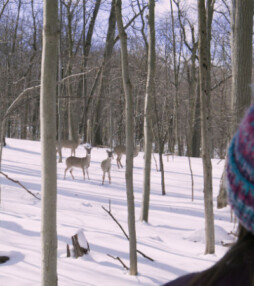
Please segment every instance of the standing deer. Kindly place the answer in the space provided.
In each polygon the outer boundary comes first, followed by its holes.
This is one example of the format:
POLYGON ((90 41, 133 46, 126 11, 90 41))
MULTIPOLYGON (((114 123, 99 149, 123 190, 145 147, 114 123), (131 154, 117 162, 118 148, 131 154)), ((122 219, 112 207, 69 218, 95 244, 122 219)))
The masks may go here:
MULTIPOLYGON (((121 162, 121 160, 123 153, 125 156, 126 152, 126 146, 122 145, 119 145, 114 148, 114 152, 117 156, 117 158, 116 159, 118 168, 123 168, 123 166, 121 162)), ((133 157, 137 157, 139 153, 140 149, 140 146, 138 145, 134 148, 133 157)))
POLYGON ((107 154, 108 154, 108 158, 102 161, 101 164, 101 168, 103 172, 102 182, 102 186, 104 184, 105 174, 108 173, 109 184, 111 184, 111 179, 110 172, 111 166, 111 162, 113 154, 113 151, 110 151, 106 150, 107 154))
POLYGON ((79 137, 77 140, 62 140, 58 145, 58 142, 56 142, 56 154, 57 152, 59 153, 59 144, 60 146, 62 152, 62 148, 67 148, 71 149, 71 156, 74 155, 75 157, 75 152, 81 141, 79 137))
POLYGON ((72 177, 73 180, 74 178, 74 177, 72 173, 73 169, 73 167, 81 168, 83 172, 83 177, 85 180, 85 171, 86 171, 88 179, 90 179, 89 176, 88 169, 90 165, 91 155, 91 147, 89 148, 85 147, 86 151, 86 157, 79 157, 71 156, 66 159, 66 168, 64 174, 64 180, 66 176, 66 172, 70 169, 70 173, 72 177))

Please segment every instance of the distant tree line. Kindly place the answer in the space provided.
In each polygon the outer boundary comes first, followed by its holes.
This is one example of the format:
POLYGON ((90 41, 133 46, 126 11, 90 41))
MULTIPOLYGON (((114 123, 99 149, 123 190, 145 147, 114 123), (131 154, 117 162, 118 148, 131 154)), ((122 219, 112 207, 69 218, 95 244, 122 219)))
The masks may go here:
MULTIPOLYGON (((115 16, 111 8, 111 1, 74 1, 67 0, 59 2, 59 52, 57 110, 59 136, 65 139, 74 139, 79 136, 93 145, 103 145, 112 146, 125 142, 125 100, 121 73, 120 46, 115 16)), ((154 151, 175 153, 179 155, 200 156, 201 135, 200 130, 200 110, 198 62, 198 38, 197 15, 197 8, 190 8, 181 0, 171 0, 172 11, 156 17, 156 68, 155 79, 156 92, 152 99, 152 121, 153 147, 154 151)), ((5 1, 0 5, 0 113, 2 117, 10 105, 24 89, 40 85, 42 38, 42 1, 27 0, 5 1)), ((211 31, 211 96, 210 109, 211 119, 209 129, 211 136, 211 154, 215 157, 224 158, 227 144, 230 134, 229 126, 231 122, 231 82, 230 13, 227 1, 216 1, 211 31)), ((143 143, 144 105, 146 89, 148 45, 148 24, 146 16, 148 12, 146 1, 131 1, 127 14, 123 8, 124 27, 128 36, 129 70, 132 84, 134 111, 134 141, 143 143)), ((39 87, 26 93, 15 109, 7 118, 5 137, 38 140, 40 135, 39 112, 39 87)))

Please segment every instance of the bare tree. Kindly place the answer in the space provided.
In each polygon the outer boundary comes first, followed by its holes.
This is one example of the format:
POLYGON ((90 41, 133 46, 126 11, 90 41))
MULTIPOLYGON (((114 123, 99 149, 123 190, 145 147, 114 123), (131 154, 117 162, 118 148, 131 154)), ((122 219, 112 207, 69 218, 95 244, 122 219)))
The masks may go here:
POLYGON ((110 63, 113 51, 115 34, 116 23, 115 6, 115 0, 112 0, 110 14, 109 18, 107 35, 106 40, 106 44, 104 52, 103 59, 100 76, 98 96, 94 128, 95 132, 94 137, 94 145, 103 145, 102 138, 102 131, 104 122, 102 120, 103 109, 102 107, 105 102, 102 98, 109 94, 109 78, 111 67, 111 63, 110 63))
POLYGON ((56 133, 56 88, 57 66, 58 29, 58 0, 45 0, 44 3, 43 28, 43 43, 42 56, 41 79, 41 100, 40 110, 41 132, 42 164, 42 278, 41 285, 46 286, 57 286, 57 244, 56 221, 56 193, 57 189, 56 166, 56 151, 55 147, 56 133))
MULTIPOLYGON (((87 32, 86 34, 86 30, 87 21, 86 8, 87 0, 83 0, 83 41, 82 45, 83 51, 83 66, 84 72, 87 68, 91 48, 92 46, 92 38, 96 20, 99 10, 101 4, 101 0, 98 0, 95 2, 93 11, 87 32)), ((81 123, 83 127, 84 131, 84 140, 87 141, 87 128, 88 112, 90 104, 89 103, 89 99, 87 85, 87 77, 85 73, 82 80, 82 87, 84 103, 82 118, 82 122, 81 123)))
POLYGON ((173 83, 174 89, 174 100, 173 107, 174 105, 173 114, 173 125, 175 141, 177 142, 178 151, 178 155, 183 155, 183 146, 180 137, 179 130, 180 132, 179 119, 179 92, 180 78, 179 80, 180 72, 180 67, 181 61, 180 59, 182 55, 182 43, 183 45, 182 37, 182 33, 180 30, 180 39, 181 37, 179 51, 176 50, 176 46, 177 44, 176 40, 175 23, 175 19, 173 13, 174 13, 173 9, 172 0, 170 0, 171 14, 172 29, 172 33, 173 57, 173 63, 174 79, 173 83))
POLYGON ((7 1, 3 1, 0 6, 1 7, 0 14, 0 19, 2 15, 3 15, 4 11, 7 6, 9 2, 9 0, 5 0, 7 1))
MULTIPOLYGON (((233 135, 246 109, 251 103, 251 92, 252 62, 252 43, 253 21, 253 1, 251 0, 242 1, 238 0, 232 0, 231 13, 231 29, 232 33, 231 42, 232 74, 232 123, 233 121, 231 135, 233 135)), ((217 208, 224 208, 227 204, 227 196, 224 182, 225 170, 224 168, 221 180, 220 189, 217 199, 217 208)))
POLYGON ((136 242, 135 213, 135 209, 133 189, 133 151, 134 147, 133 124, 134 126, 133 117, 133 107, 132 88, 130 79, 129 74, 128 62, 127 39, 127 35, 124 29, 122 18, 122 14, 121 7, 122 3, 121 0, 116 0, 116 13, 117 25, 119 33, 121 48, 121 58, 122 76, 125 95, 126 131, 126 169, 125 173, 127 194, 128 210, 128 225, 129 231, 130 267, 130 275, 137 275, 137 265, 136 242))
POLYGON ((150 188, 151 166, 152 140, 152 130, 153 126, 152 121, 152 105, 154 100, 155 92, 155 63, 156 59, 155 44, 155 23, 154 8, 155 4, 154 0, 149 0, 149 16, 148 20, 149 28, 149 33, 148 56, 147 74, 146 91, 145 99, 144 116, 144 138, 145 146, 144 151, 145 155, 144 166, 143 196, 142 206, 141 211, 141 215, 140 220, 148 222, 149 205, 150 195, 150 188))
POLYGON ((233 131, 235 131, 239 122, 243 116, 247 107, 249 107, 251 103, 251 89, 250 87, 252 71, 252 48, 253 14, 253 1, 249 0, 244 1, 236 0, 232 0, 232 24, 231 26, 233 39, 232 37, 232 108, 234 116, 233 119, 233 131))
MULTIPOLYGON (((215 249, 214 224, 213 206, 212 183, 212 171, 210 146, 209 131, 209 125, 210 121, 209 114, 210 114, 209 109, 209 80, 210 72, 207 71, 210 67, 208 52, 209 45, 208 44, 209 38, 209 34, 207 31, 207 24, 206 13, 205 0, 199 0, 198 3, 199 29, 199 66, 200 88, 201 112, 201 139, 203 168, 204 182, 204 194, 205 216, 206 242, 206 246, 205 253, 207 254, 214 253, 215 249)), ((211 5, 211 1, 208 1, 208 5, 211 5)), ((208 7, 209 9, 212 7, 208 7)))

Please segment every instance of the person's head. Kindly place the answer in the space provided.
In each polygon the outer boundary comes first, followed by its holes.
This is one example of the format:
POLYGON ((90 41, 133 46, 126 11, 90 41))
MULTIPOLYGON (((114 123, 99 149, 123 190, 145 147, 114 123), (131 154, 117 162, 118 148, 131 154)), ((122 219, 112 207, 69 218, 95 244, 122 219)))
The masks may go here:
POLYGON ((229 147, 227 159, 227 168, 226 172, 227 174, 226 187, 228 194, 228 200, 236 216, 243 227, 254 235, 254 104, 247 112, 233 138, 229 147))

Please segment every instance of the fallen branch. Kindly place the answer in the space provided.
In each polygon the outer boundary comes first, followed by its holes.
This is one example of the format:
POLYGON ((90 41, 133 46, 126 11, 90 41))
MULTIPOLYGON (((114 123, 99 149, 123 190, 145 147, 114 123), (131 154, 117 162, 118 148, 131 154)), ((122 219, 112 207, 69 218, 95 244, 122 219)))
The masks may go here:
POLYGON ((103 205, 102 207, 111 217, 117 224, 120 228, 124 234, 127 239, 129 240, 129 238, 127 234, 123 228, 120 224, 115 218, 112 214, 111 211, 112 210, 107 210, 106 207, 105 209, 103 205))
MULTIPOLYGON (((127 239, 129 240, 129 237, 123 228, 113 215, 112 216, 111 210, 107 210, 103 205, 102 207, 111 217, 117 224, 120 228, 124 234, 127 239)), ((141 254, 144 257, 151 261, 153 261, 155 260, 146 255, 142 252, 138 250, 137 249, 137 253, 141 254)))
POLYGON ((11 178, 6 174, 1 171, 0 170, 0 174, 1 174, 7 178, 9 180, 19 185, 24 189, 30 194, 34 197, 39 200, 41 200, 40 198, 36 196, 33 192, 29 191, 24 185, 17 180, 15 180, 11 178))
POLYGON ((129 266, 128 268, 124 263, 119 257, 115 257, 109 254, 107 254, 108 256, 114 259, 119 261, 126 270, 129 270, 129 266))

